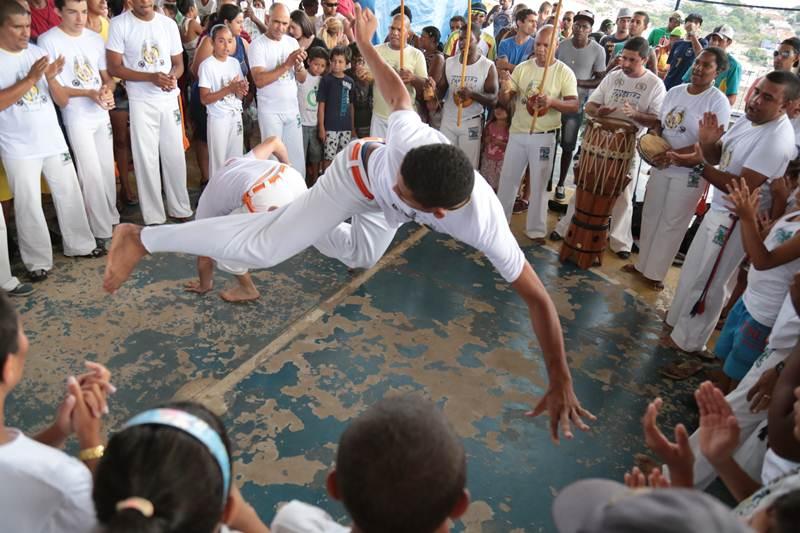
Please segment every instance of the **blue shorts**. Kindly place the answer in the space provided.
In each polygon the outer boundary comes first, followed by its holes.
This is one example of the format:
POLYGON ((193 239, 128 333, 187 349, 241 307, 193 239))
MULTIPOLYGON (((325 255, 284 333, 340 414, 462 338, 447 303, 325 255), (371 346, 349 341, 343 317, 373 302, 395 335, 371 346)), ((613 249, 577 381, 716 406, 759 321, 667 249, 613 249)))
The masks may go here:
POLYGON ((771 328, 756 321, 747 310, 741 296, 728 315, 723 329, 719 337, 714 350, 715 355, 723 361, 723 370, 730 379, 741 381, 753 364, 764 351, 771 328))

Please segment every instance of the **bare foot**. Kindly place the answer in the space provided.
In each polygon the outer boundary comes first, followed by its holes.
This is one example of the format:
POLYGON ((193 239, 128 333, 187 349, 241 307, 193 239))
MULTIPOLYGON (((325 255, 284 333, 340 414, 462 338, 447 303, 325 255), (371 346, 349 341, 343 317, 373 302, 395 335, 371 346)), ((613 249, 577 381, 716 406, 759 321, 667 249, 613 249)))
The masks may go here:
POLYGON ((141 241, 141 234, 142 226, 124 223, 119 225, 114 229, 110 251, 108 255, 103 283, 103 289, 110 293, 114 293, 130 276, 137 263, 148 253, 141 241))
POLYGON ((261 296, 255 286, 246 287, 239 283, 238 283, 233 287, 220 291, 220 297, 224 300, 230 302, 240 302, 256 300, 261 296))
POLYGON ((192 292, 198 294, 204 294, 210 291, 213 287, 213 282, 209 284, 204 286, 200 280, 195 280, 188 282, 184 285, 184 289, 188 292, 192 292))

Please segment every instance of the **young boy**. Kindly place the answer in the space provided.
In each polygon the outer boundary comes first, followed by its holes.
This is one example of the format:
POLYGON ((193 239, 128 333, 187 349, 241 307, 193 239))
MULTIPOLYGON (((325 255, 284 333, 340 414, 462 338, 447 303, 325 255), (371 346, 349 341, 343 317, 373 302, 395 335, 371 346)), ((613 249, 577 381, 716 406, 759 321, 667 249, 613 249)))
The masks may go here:
POLYGON ((309 187, 315 183, 319 175, 322 158, 322 144, 319 137, 318 126, 318 90, 322 76, 328 67, 328 51, 321 47, 316 46, 309 49, 308 54, 308 73, 306 78, 303 82, 297 81, 297 90, 303 137, 303 149, 306 156, 306 182, 309 187))
POLYGON ((22 379, 29 343, 17 313, 9 298, 0 291, 0 478, 4 481, 0 485, 0 511, 3 517, 3 531, 91 531, 96 522, 91 493, 93 484, 91 471, 103 453, 100 415, 106 411, 106 392, 114 390, 108 381, 110 374, 102 365, 87 363, 90 372, 78 378, 71 376, 67 381, 67 394, 56 412, 55 419, 51 426, 32 438, 16 429, 4 426, 4 415, 6 399, 22 379), (77 436, 81 451, 78 456, 84 463, 58 450, 73 430, 77 436))
POLYGON ((367 68, 363 57, 360 52, 356 43, 351 43, 349 46, 351 53, 351 68, 347 70, 347 75, 354 79, 354 83, 353 90, 351 94, 353 105, 353 117, 355 129, 355 133, 358 138, 370 137, 370 126, 372 118, 373 98, 373 80, 370 72, 367 68))
MULTIPOLYGON (((469 506, 469 494, 466 489, 466 460, 463 445, 441 412, 431 402, 414 395, 387 397, 371 407, 348 426, 339 442, 335 467, 328 475, 326 484, 329 496, 342 502, 353 522, 352 531, 374 532, 383 531, 412 531, 420 533, 444 533, 449 531, 449 520, 462 516, 469 506)), ((347 532, 352 530, 338 524, 321 509, 295 500, 279 510, 271 526, 272 533, 287 533, 296 531, 347 532)))
POLYGON ((461 31, 462 27, 466 26, 466 22, 463 16, 454 16, 450 19, 449 23, 450 29, 451 34, 456 33, 461 31))
POLYGON ((324 153, 322 167, 323 171, 329 166, 337 153, 344 149, 353 137, 357 137, 354 131, 353 108, 351 94, 354 84, 353 79, 346 75, 345 71, 350 63, 351 55, 349 48, 345 46, 337 46, 330 52, 330 73, 324 76, 320 83, 318 93, 318 110, 319 138, 324 144, 324 153))

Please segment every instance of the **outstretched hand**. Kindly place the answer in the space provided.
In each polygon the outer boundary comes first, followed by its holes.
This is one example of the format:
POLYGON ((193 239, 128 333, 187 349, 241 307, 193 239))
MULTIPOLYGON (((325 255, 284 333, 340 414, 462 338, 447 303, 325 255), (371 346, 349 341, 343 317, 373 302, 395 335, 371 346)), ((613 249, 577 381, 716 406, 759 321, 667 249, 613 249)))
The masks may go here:
POLYGON ((693 487, 693 472, 694 456, 690 446, 688 432, 683 424, 678 424, 674 429, 675 442, 669 441, 657 425, 657 417, 663 403, 662 398, 657 398, 649 404, 643 419, 643 426, 646 445, 663 461, 669 466, 672 483, 677 487, 693 487))
POLYGON ((712 465, 717 465, 727 460, 732 456, 739 444, 740 428, 736 418, 728 402, 720 390, 710 382, 703 382, 695 393, 695 397, 700 411, 699 443, 701 451, 712 465))
POLYGON ((724 126, 719 124, 716 114, 712 112, 705 112, 702 118, 699 122, 699 141, 701 144, 708 145, 714 144, 721 139, 724 132, 724 126))
POLYGON ((571 383, 565 384, 555 384, 551 383, 545 395, 540 400, 532 411, 528 412, 526 416, 535 417, 547 411, 550 417, 550 426, 551 438, 555 444, 559 444, 559 426, 566 439, 573 439, 573 434, 571 428, 571 422, 583 431, 589 431, 589 426, 583 422, 583 417, 595 422, 596 417, 590 412, 582 407, 575 394, 571 383))
POLYGON ((358 45, 363 45, 370 44, 372 38, 376 31, 378 24, 377 19, 371 10, 367 8, 362 8, 357 2, 354 7, 355 11, 354 24, 354 33, 355 39, 358 45))
POLYGON ((756 188, 751 193, 744 177, 741 177, 738 182, 734 179, 727 185, 728 193, 728 199, 733 205, 736 213, 740 219, 756 222, 760 199, 760 188, 756 188))

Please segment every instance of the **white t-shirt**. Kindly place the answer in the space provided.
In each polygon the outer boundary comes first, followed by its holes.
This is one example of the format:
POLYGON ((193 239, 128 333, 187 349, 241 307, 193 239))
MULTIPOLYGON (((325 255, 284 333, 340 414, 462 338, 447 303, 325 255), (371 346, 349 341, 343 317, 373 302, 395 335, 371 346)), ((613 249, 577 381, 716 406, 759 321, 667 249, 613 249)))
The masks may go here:
MULTIPOLYGON (((200 64, 198 86, 214 92, 219 91, 237 77, 242 79, 242 73, 239 61, 231 56, 227 56, 225 61, 219 60, 212 54, 200 64)), ((207 106, 208 117, 223 117, 233 115, 242 115, 242 100, 231 92, 223 98, 207 106)))
POLYGON ((195 2, 198 12, 201 19, 217 11, 217 0, 206 0, 207 4, 203 4, 203 0, 198 0, 195 2))
MULTIPOLYGON (((753 264, 749 268, 747 288, 743 296, 743 302, 747 310, 754 319, 763 325, 771 327, 774 325, 782 303, 789 290, 789 285, 795 273, 800 272, 800 257, 784 264, 765 270, 757 270, 753 264)), ((774 224, 764 242, 766 249, 770 251, 774 250, 793 237, 800 231, 800 212, 786 214, 774 224)))
MULTIPOLYGON (((294 68, 292 66, 282 76, 275 81, 257 90, 257 102, 260 113, 280 114, 285 113, 297 113, 299 110, 294 68)), ((262 35, 253 41, 248 50, 248 56, 251 70, 260 67, 268 71, 272 71, 285 62, 289 55, 300 47, 298 43, 292 36, 284 35, 279 42, 271 39, 266 35, 262 35)))
POLYGON ((59 450, 28 438, 18 430, 9 429, 15 436, 14 440, 0 446, 0 513, 2 517, 2 530, 10 532, 41 533, 90 532, 96 523, 92 494, 93 480, 90 472, 83 463, 59 450))
MULTIPOLYGON (((105 44, 100 34, 86 30, 76 37, 68 35, 58 27, 54 27, 38 37, 37 44, 45 50, 52 59, 62 55, 65 59, 64 69, 57 78, 62 86, 75 89, 98 90, 103 84, 100 71, 106 71, 106 59, 105 44)), ((71 97, 62 111, 63 118, 66 123, 108 120, 108 112, 89 97, 71 97)))
MULTIPOLYGON (((747 168, 767 177, 767 183, 762 188, 760 210, 767 210, 771 205, 771 194, 767 185, 771 181, 783 176, 788 164, 796 155, 794 131, 788 117, 784 114, 779 118, 762 125, 755 125, 743 114, 722 137, 722 152, 718 168, 721 171, 741 177, 742 169, 747 168)), ((711 209, 728 213, 727 191, 716 191, 712 200, 711 209)))
MULTIPOLYGON (((445 60, 445 74, 449 87, 445 96, 442 114, 442 122, 453 126, 457 126, 458 108, 455 99, 455 93, 461 86, 461 73, 462 65, 460 61, 460 56, 453 56, 445 60)), ((464 86, 474 92, 484 94, 484 86, 493 62, 480 54, 476 62, 467 66, 464 77, 464 86)), ((484 108, 482 104, 473 100, 471 105, 463 108, 462 119, 469 119, 483 114, 484 108)))
MULTIPOLYGON (((122 54, 124 67, 137 71, 153 73, 159 72, 167 73, 173 68, 171 56, 182 54, 183 48, 177 24, 171 19, 157 12, 152 20, 146 21, 137 18, 132 11, 127 11, 110 20, 109 36, 106 46, 106 50, 122 54)), ((125 82, 129 100, 174 99, 180 93, 177 88, 169 92, 165 92, 151 82, 129 80, 125 82)))
MULTIPOLYGON (((634 78, 628 76, 620 68, 607 75, 587 100, 602 106, 608 106, 617 108, 609 116, 616 119, 629 120, 622 111, 623 105, 629 102, 637 111, 650 114, 659 115, 666 92, 663 82, 658 76, 647 69, 642 77, 634 78)), ((644 128, 641 124, 635 123, 640 129, 644 128)))
MULTIPOLYGON (((228 215, 243 205, 243 195, 264 176, 274 177, 281 164, 275 160, 262 160, 255 158, 250 151, 246 156, 229 159, 221 169, 211 177, 200 198, 196 213, 196 219, 208 218, 228 215)), ((307 190, 304 178, 294 169, 287 165, 279 177, 273 180, 267 179, 268 186, 258 193, 259 198, 254 200, 255 206, 275 206, 279 207, 288 203, 307 190)))
POLYGON ((437 219, 433 214, 415 210, 403 202, 393 190, 403 159, 412 148, 428 144, 441 143, 449 144, 445 135, 423 123, 418 114, 411 110, 403 110, 392 113, 389 118, 385 146, 375 149, 368 161, 369 187, 389 223, 397 226, 412 221, 425 225, 440 233, 444 233, 484 253, 505 280, 509 282, 515 281, 520 275, 526 260, 523 253, 511 232, 501 205, 494 192, 485 180, 476 171, 474 186, 470 200, 465 206, 453 211, 448 211, 442 219, 437 219))
MULTIPOLYGON (((688 92, 689 85, 685 84, 674 87, 668 91, 663 101, 660 114, 662 127, 662 137, 675 149, 679 149, 693 145, 698 142, 699 134, 699 122, 705 112, 712 112, 716 114, 721 125, 727 126, 730 115, 730 105, 726 96, 718 89, 712 86, 700 94, 693 95, 688 92)), ((691 168, 676 166, 671 166, 670 175, 678 176, 683 175, 687 177, 692 172, 691 168)))
MULTIPOLYGON (((44 74, 34 86, 15 103, 0 112, 0 154, 3 158, 14 159, 38 159, 69 152, 60 127, 44 74)), ((27 75, 35 61, 46 54, 44 50, 30 43, 25 50, 15 53, 0 49, 0 90, 9 88, 27 75)))
POLYGON ((304 82, 297 82, 297 97, 302 126, 313 127, 318 125, 318 90, 321 78, 320 76, 314 76, 308 73, 304 82))
POLYGON ((787 294, 779 311, 768 340, 767 350, 790 350, 795 347, 800 336, 800 319, 794 307, 790 294, 787 294))
POLYGON ((320 508, 296 500, 292 500, 278 510, 270 526, 270 530, 274 533, 349 533, 351 529, 338 524, 330 515, 320 508))
POLYGON ((786 475, 800 468, 800 464, 783 458, 776 454, 772 448, 768 448, 765 454, 762 468, 761 477, 762 485, 767 486, 786 475))

